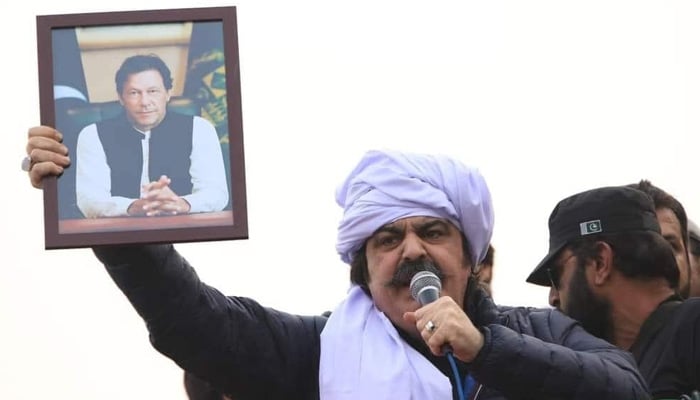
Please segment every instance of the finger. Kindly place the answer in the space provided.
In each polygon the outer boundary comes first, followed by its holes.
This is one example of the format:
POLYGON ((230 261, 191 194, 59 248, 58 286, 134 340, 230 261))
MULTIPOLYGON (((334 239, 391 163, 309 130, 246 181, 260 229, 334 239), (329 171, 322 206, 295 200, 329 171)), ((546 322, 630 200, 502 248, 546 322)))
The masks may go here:
POLYGON ((171 214, 175 214, 180 213, 185 211, 180 205, 179 203, 173 202, 163 202, 159 207, 160 210, 167 213, 171 214))
POLYGON ((417 323, 418 328, 422 336, 426 342, 433 336, 436 331, 438 327, 436 323, 431 320, 426 320, 421 321, 420 319, 417 323))
POLYGON ((157 181, 151 182, 144 185, 143 186, 141 191, 145 193, 158 190, 165 188, 166 188, 169 183, 170 182, 159 180, 157 181))
POLYGON ((451 334, 453 333, 449 323, 439 323, 429 320, 421 331, 421 336, 426 344, 434 355, 441 356, 447 352, 452 350, 450 343, 451 334), (432 329, 429 328, 432 324, 432 329))
POLYGON ((166 188, 170 184, 170 180, 167 176, 163 175, 156 181, 148 183, 142 187, 142 191, 145 192, 151 191, 157 189, 166 188))
POLYGON ((171 214, 168 212, 164 212, 158 204, 157 207, 154 203, 153 206, 155 207, 153 207, 147 211, 146 211, 145 215, 148 216, 159 216, 167 214, 171 214))
POLYGON ((151 182, 142 186, 142 190, 141 191, 142 195, 141 198, 146 199, 153 196, 153 194, 160 190, 156 183, 151 182))
POLYGON ((144 210, 144 207, 146 203, 146 201, 142 199, 138 199, 133 202, 130 205, 127 211, 129 215, 134 216, 142 216, 146 214, 146 210, 144 210))
POLYGON ((33 149, 29 155, 33 165, 46 162, 52 163, 65 168, 71 164, 71 161, 69 157, 52 151, 41 149, 33 149))
POLYGON ((142 194, 142 198, 145 198, 152 197, 162 188, 158 182, 152 182, 144 185, 143 184, 141 192, 142 194))
POLYGON ((63 144, 55 140, 44 137, 33 137, 28 140, 26 148, 27 155, 36 149, 41 149, 53 152, 59 154, 64 155, 68 155, 68 148, 63 144))
POLYGON ((412 324, 416 324, 417 323, 417 319, 416 314, 415 312, 408 311, 403 314, 403 319, 407 322, 412 324))
MULTIPOLYGON (((145 201, 142 207, 142 208, 145 212, 157 210, 161 207, 162 203, 159 201, 145 201)), ((145 200, 149 200, 147 199, 142 199, 145 200)))
POLYGON ((43 178, 50 176, 57 176, 63 173, 63 169, 62 167, 51 162, 43 162, 34 164, 29 172, 30 180, 33 187, 38 188, 43 188, 43 178))
POLYGON ((170 190, 168 188, 164 188, 159 191, 159 192, 155 199, 164 203, 168 203, 166 202, 173 203, 178 202, 179 198, 179 197, 170 190))
POLYGON ((434 330, 430 330, 426 328, 422 329, 420 333, 423 340, 434 355, 439 356, 444 355, 445 351, 450 347, 446 346, 447 342, 443 328, 442 332, 438 326, 434 330))
POLYGON ((61 142, 63 140, 63 136, 60 132, 53 128, 48 126, 37 126, 29 129, 28 136, 30 139, 36 137, 43 137, 51 139, 55 141, 61 142))
POLYGON ((177 202, 180 198, 167 186, 158 189, 154 189, 144 194, 143 198, 156 201, 155 200, 163 202, 177 202))
POLYGON ((170 202, 174 201, 173 196, 163 188, 158 189, 152 189, 148 191, 143 194, 142 198, 149 201, 162 203, 165 202, 170 202))

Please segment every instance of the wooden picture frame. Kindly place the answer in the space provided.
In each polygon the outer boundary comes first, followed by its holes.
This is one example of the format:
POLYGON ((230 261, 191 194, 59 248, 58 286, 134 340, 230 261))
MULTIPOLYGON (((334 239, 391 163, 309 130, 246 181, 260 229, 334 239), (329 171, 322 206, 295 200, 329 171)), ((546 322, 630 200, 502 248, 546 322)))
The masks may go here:
POLYGON ((56 127, 63 135, 72 163, 61 176, 44 179, 45 249, 74 248, 116 244, 165 243, 244 239, 248 237, 238 46, 235 6, 204 8, 174 9, 37 16, 38 54, 41 124, 56 127), (162 200, 139 200, 143 195, 143 183, 156 182, 164 175, 169 178, 154 186, 166 187, 149 193, 176 196, 162 200), (148 67, 155 57, 163 61, 167 70, 148 67))

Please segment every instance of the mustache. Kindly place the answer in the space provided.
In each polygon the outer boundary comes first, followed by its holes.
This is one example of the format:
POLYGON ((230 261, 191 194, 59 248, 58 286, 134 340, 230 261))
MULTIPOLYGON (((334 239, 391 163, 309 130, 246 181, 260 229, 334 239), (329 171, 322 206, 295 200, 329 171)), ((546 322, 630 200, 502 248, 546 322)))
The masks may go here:
POLYGON ((444 275, 439 267, 431 261, 423 259, 424 260, 415 260, 402 262, 397 268, 392 277, 385 285, 387 287, 397 288, 406 287, 410 285, 411 280, 416 273, 423 271, 433 272, 441 281, 444 277, 444 275))

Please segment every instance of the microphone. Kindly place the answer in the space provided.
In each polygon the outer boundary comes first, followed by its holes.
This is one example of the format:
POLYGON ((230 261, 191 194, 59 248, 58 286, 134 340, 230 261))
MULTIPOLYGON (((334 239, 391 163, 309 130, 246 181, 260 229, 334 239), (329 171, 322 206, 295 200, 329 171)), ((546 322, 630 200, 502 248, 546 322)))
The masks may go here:
MULTIPOLYGON (((436 301, 439 297, 441 289, 441 282, 437 275, 429 271, 420 271, 412 277, 410 284, 410 289, 412 297, 422 306, 436 301)), ((443 354, 450 356, 452 352, 452 347, 448 344, 444 344, 442 347, 443 354)))
MULTIPOLYGON (((441 289, 441 282, 437 275, 432 272, 426 271, 420 271, 413 276, 410 283, 411 296, 422 306, 438 300, 441 289)), ((460 399, 465 399, 465 393, 460 376, 451 345, 445 342, 441 347, 442 354, 447 357, 453 372, 458 395, 460 399)), ((472 378, 468 373, 465 379, 465 385, 468 385, 468 379, 472 378)), ((470 382, 474 383, 473 378, 470 382)))
POLYGON ((412 297, 422 306, 434 302, 439 298, 439 294, 441 290, 441 282, 437 275, 428 271, 420 271, 412 277, 410 284, 410 289, 412 297))

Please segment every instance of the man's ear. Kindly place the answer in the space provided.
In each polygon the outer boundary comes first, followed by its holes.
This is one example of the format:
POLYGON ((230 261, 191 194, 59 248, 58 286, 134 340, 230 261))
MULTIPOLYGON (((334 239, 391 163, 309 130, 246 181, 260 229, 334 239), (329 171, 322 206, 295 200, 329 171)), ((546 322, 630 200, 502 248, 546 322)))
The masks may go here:
POLYGON ((594 259, 595 263, 594 282, 597 285, 603 285, 610 279, 613 269, 614 252, 611 246, 607 243, 599 240, 596 245, 597 254, 594 259))

